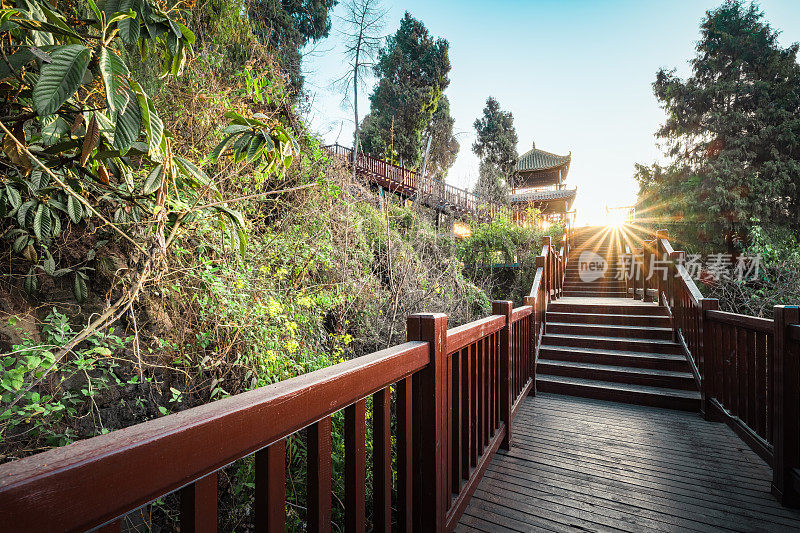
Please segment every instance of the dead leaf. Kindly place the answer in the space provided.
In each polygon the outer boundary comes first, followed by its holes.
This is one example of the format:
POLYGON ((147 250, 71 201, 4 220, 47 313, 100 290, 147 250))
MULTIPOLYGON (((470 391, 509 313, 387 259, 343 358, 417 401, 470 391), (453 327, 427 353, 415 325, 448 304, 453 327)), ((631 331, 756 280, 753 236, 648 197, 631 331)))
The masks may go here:
POLYGON ((93 114, 91 119, 88 125, 82 148, 80 163, 84 168, 91 153, 98 144, 99 140, 99 126, 95 115, 93 114))
MULTIPOLYGON (((30 174, 31 168, 31 163, 28 157, 19 145, 10 135, 5 135, 3 142, 3 150, 4 152, 14 164, 24 169, 24 175, 30 174)), ((23 143, 25 142, 24 130, 21 123, 20 123, 12 129, 13 136, 23 143)))
POLYGON ((82 113, 78 113, 75 118, 70 130, 72 134, 74 134, 84 122, 84 118, 82 113))
POLYGON ((109 186, 109 174, 107 169, 101 161, 98 165, 98 176, 102 183, 109 186))

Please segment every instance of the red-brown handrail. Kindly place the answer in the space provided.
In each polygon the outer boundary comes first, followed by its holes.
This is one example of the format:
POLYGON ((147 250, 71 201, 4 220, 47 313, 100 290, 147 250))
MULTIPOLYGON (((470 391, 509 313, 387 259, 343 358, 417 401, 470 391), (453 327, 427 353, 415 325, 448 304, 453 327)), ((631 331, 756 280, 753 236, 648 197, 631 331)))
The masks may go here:
POLYGON ((657 302, 668 310, 676 339, 682 344, 702 395, 702 408, 706 418, 726 421, 752 449, 773 467, 773 491, 784 504, 800 504, 800 346, 799 336, 800 310, 795 306, 775 306, 773 320, 719 311, 718 300, 703 297, 684 265, 685 251, 674 251, 667 238, 667 231, 656 232, 655 238, 625 255, 630 270, 625 278, 631 297, 657 302))
POLYGON ((448 330, 445 314, 419 314, 408 317, 407 343, 298 377, 13 462, 0 465, 0 530, 40 531, 83 531, 102 526, 104 531, 120 531, 124 515, 176 490, 180 497, 180 518, 182 531, 217 530, 217 471, 234 461, 255 453, 255 531, 277 531, 285 528, 285 438, 305 429, 307 448, 307 528, 311 531, 331 529, 331 415, 343 409, 345 421, 345 516, 346 530, 365 531, 366 454, 365 450, 366 398, 373 398, 373 529, 387 531, 392 525, 392 495, 395 490, 399 529, 452 531, 498 447, 510 448, 511 422, 524 397, 534 392, 536 352, 547 302, 558 297, 566 254, 556 255, 546 237, 531 293, 524 306, 514 309, 510 301, 493 302, 493 316, 448 330), (392 477, 391 464, 396 464, 397 474, 392 477), (391 442, 397 443, 394 461, 391 442))

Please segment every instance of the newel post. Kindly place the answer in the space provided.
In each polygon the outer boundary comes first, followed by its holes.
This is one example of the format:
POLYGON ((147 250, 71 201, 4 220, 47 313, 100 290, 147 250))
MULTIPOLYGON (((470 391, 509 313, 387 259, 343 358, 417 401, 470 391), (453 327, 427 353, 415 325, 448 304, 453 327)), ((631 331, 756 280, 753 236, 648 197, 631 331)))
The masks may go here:
POLYGON ((719 306, 719 299, 703 298, 698 301, 700 305, 699 316, 699 338, 700 346, 695 360, 701 379, 701 409, 706 420, 715 420, 714 415, 715 410, 711 406, 710 401, 716 397, 715 383, 716 363, 714 355, 714 336, 707 314, 708 310, 717 310, 719 306))
POLYGON ((529 393, 530 396, 535 396, 536 392, 536 372, 538 353, 537 349, 538 345, 538 334, 536 305, 537 301, 535 297, 529 296, 525 296, 522 303, 526 306, 530 306, 533 308, 531 313, 530 326, 531 329, 529 337, 531 344, 529 348, 530 352, 530 367, 528 370, 532 383, 529 393))
POLYGON ((441 313, 412 314, 407 320, 407 341, 428 341, 430 348, 430 362, 426 367, 414 375, 412 380, 413 458, 413 530, 444 532, 449 493, 446 478, 446 427, 448 402, 447 395, 446 354, 447 316, 441 313))
POLYGON ((800 306, 774 306, 774 351, 773 355, 774 371, 773 377, 774 403, 773 448, 774 454, 772 492, 784 506, 799 506, 800 496, 794 489, 792 478, 792 470, 800 467, 800 350, 799 343, 787 335, 788 326, 800 324, 800 306))
POLYGON ((499 367, 500 377, 500 420, 505 424, 505 435, 500 446, 505 450, 510 450, 511 434, 511 413, 513 398, 511 370, 513 366, 511 361, 512 353, 511 318, 513 305, 512 301, 492 301, 492 315, 502 315, 505 319, 505 325, 500 331, 500 363, 499 367))

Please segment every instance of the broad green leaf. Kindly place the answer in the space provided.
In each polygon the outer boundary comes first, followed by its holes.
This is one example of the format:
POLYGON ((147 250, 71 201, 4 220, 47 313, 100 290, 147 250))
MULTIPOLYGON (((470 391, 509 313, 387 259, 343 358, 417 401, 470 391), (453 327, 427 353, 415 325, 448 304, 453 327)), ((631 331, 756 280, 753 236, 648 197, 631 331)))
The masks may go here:
POLYGON ((138 139, 142 121, 141 109, 137 100, 129 89, 124 89, 129 92, 127 104, 116 113, 116 127, 114 133, 114 141, 113 146, 124 155, 135 141, 138 139))
POLYGON ((83 207, 80 201, 79 201, 73 196, 69 194, 67 201, 67 213, 70 219, 74 224, 79 224, 83 217, 83 207))
POLYGON ((224 149, 237 134, 230 134, 217 145, 209 156, 209 160, 212 162, 217 162, 221 154, 224 149))
POLYGON ((210 181, 208 177, 202 169, 190 161, 181 157, 175 157, 175 161, 185 172, 189 174, 197 181, 203 185, 207 185, 210 181))
POLYGON ((52 277, 55 272, 55 261, 51 253, 47 250, 45 250, 46 257, 43 263, 43 268, 46 274, 52 277))
POLYGON ((263 138, 258 135, 254 135, 247 148, 247 155, 246 157, 248 162, 253 161, 260 153, 260 149, 263 144, 263 138))
POLYGON ((149 154, 153 160, 160 162, 163 161, 164 153, 162 149, 162 142, 164 138, 164 132, 163 123, 159 117, 152 102, 138 83, 132 80, 129 83, 136 96, 142 113, 142 121, 148 138, 149 154))
POLYGON ((99 65, 104 84, 107 99, 110 110, 113 112, 124 109, 134 95, 128 88, 128 83, 126 79, 129 75, 129 71, 123 60, 116 54, 106 48, 102 48, 99 55, 99 65))
POLYGON ((244 133, 234 142, 233 149, 233 156, 235 163, 244 159, 246 155, 246 151, 252 137, 252 134, 248 133, 244 133))
POLYGON ((80 86, 91 57, 91 49, 82 45, 67 45, 55 49, 50 53, 53 59, 52 63, 42 65, 40 77, 33 90, 33 96, 34 104, 40 116, 47 116, 58 110, 75 92, 80 86))
POLYGON ((98 22, 102 22, 102 17, 101 13, 99 9, 95 3, 94 0, 87 0, 89 4, 89 5, 93 12, 98 22))
POLYGON ((186 41, 189 45, 193 45, 196 39, 195 34, 184 25, 180 23, 176 23, 186 41))
POLYGON ((44 204, 39 204, 34 220, 33 229, 36 236, 40 242, 42 242, 49 240, 52 227, 52 221, 49 207, 44 204))
POLYGON ((143 187, 142 194, 148 195, 158 190, 161 186, 163 179, 164 169, 161 163, 154 168, 145 180, 143 187))
POLYGON ((29 200, 20 206, 17 214, 17 218, 18 224, 22 227, 28 226, 28 216, 27 216, 31 209, 36 203, 34 200, 29 200))
POLYGON ((31 175, 30 181, 32 189, 36 192, 48 186, 50 181, 50 177, 49 174, 40 170, 34 170, 31 175))
POLYGON ((42 143, 46 146, 52 146, 61 140, 61 137, 69 131, 69 126, 63 118, 58 117, 51 121, 42 129, 42 143))
POLYGON ((140 36, 140 30, 141 22, 138 16, 142 11, 142 5, 141 0, 121 0, 118 7, 118 11, 123 12, 133 11, 137 14, 137 18, 128 18, 118 22, 119 33, 124 42, 128 44, 132 44, 136 43, 140 36))
POLYGON ((6 195, 11 206, 15 209, 19 208, 22 202, 21 195, 15 188, 8 184, 5 185, 6 195))
MULTIPOLYGON (((107 24, 109 25, 113 23, 123 21, 129 19, 136 19, 138 15, 135 11, 131 10, 126 12, 120 12, 114 13, 112 17, 108 20, 107 24)), ((136 21, 137 26, 139 21, 136 21)))
POLYGON ((85 280, 76 272, 73 282, 73 293, 78 303, 82 303, 86 301, 88 294, 88 289, 85 280))
POLYGON ((38 280, 35 269, 31 266, 25 279, 24 286, 25 291, 29 294, 35 294, 38 290, 39 285, 38 280))
POLYGON ((222 133, 227 135, 229 134, 233 134, 240 133, 252 129, 251 126, 247 125, 236 124, 232 124, 223 129, 222 133))
POLYGON ((12 250, 16 253, 21 253, 23 249, 27 248, 29 237, 26 233, 16 238, 12 246, 12 250))

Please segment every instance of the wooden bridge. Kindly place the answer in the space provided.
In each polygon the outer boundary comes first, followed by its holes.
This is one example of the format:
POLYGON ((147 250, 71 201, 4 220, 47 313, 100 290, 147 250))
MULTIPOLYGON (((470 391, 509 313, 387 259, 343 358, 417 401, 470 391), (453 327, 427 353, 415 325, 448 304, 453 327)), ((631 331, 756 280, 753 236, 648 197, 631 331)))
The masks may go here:
POLYGON ((776 306, 774 321, 717 311, 715 301, 702 297, 663 232, 650 241, 627 243, 597 228, 567 234, 558 247, 545 238, 529 296, 516 308, 511 301, 494 301, 491 317, 449 329, 446 316, 430 312, 409 316, 404 344, 262 388, 0 466, 0 531, 122 531, 124 515, 172 492, 179 493, 181 531, 217 531, 217 471, 240 458, 255 454, 254 531, 282 531, 285 525, 285 438, 302 431, 307 449, 306 508, 307 531, 331 531, 331 414, 344 410, 344 531, 644 531, 799 531, 800 514, 790 508, 798 503, 800 475, 800 309, 776 306), (585 251, 605 267, 580 269, 585 251), (366 452, 366 423, 371 424, 371 456, 366 452), (667 277, 652 275, 664 267, 667 277))
MULTIPOLYGON (((435 179, 423 175, 419 172, 396 165, 364 153, 359 153, 355 159, 356 173, 367 182, 375 184, 404 198, 416 200, 438 212, 451 214, 457 218, 468 218, 488 222, 500 216, 512 217, 512 212, 507 206, 435 179)), ((327 152, 352 168, 353 162, 353 149, 336 144, 323 147, 327 152)))

